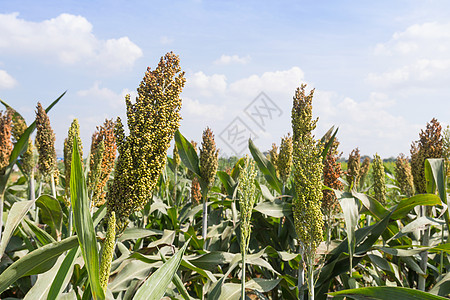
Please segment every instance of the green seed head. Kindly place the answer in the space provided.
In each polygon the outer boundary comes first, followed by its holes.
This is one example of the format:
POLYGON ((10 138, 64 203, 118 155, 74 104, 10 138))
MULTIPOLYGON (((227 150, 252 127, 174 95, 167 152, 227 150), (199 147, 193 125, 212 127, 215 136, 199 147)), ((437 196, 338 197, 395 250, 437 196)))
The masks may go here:
POLYGON ((40 103, 38 102, 36 114, 36 138, 35 143, 38 150, 39 157, 38 160, 38 167, 41 174, 46 175, 52 173, 56 168, 56 161, 55 140, 55 136, 53 131, 51 127, 49 118, 47 114, 40 103))
POLYGON ((296 196, 293 202, 294 221, 298 238, 302 246, 305 258, 311 259, 315 254, 317 247, 323 239, 323 229, 324 223, 321 209, 322 191, 322 181, 323 165, 321 156, 322 146, 319 142, 315 140, 311 132, 315 128, 318 119, 312 120, 312 100, 314 89, 306 97, 305 90, 306 85, 302 85, 295 93, 292 112, 293 144, 293 175, 295 186, 296 196))
POLYGON ((292 138, 289 133, 288 135, 282 138, 280 147, 280 151, 277 160, 277 169, 282 182, 286 183, 289 178, 291 171, 292 164, 293 142, 292 138))
POLYGON ((208 186, 212 186, 214 182, 215 177, 218 167, 218 151, 215 143, 214 136, 210 128, 206 128, 203 133, 202 138, 202 147, 200 150, 200 174, 202 178, 208 186))
POLYGON ((383 162, 378 154, 374 154, 373 165, 373 175, 374 183, 373 187, 376 201, 377 200, 383 204, 386 202, 386 195, 385 174, 383 162))
POLYGON ((247 250, 249 243, 250 238, 251 230, 250 222, 253 208, 257 198, 256 184, 255 183, 257 173, 255 167, 255 163, 246 155, 244 161, 244 166, 240 169, 238 185, 239 200, 241 217, 241 250, 243 253, 247 250))
POLYGON ((74 139, 76 139, 78 143, 78 150, 80 154, 80 157, 82 157, 82 144, 80 136, 80 129, 79 124, 77 119, 74 119, 70 127, 68 132, 68 136, 64 142, 64 156, 65 174, 66 188, 65 186, 66 195, 70 195, 70 179, 71 169, 72 153, 73 149, 74 139))
POLYGON ((157 68, 152 72, 149 67, 138 89, 138 95, 135 103, 131 103, 129 94, 126 99, 129 135, 125 136, 123 126, 120 119, 117 120, 115 134, 119 155, 114 177, 114 181, 107 194, 108 212, 115 212, 119 229, 124 230, 127 224, 128 217, 134 212, 141 209, 150 200, 152 191, 156 184, 159 176, 166 163, 167 151, 175 132, 179 128, 181 101, 180 95, 185 82, 184 73, 179 65, 179 57, 169 52, 160 61, 157 68))

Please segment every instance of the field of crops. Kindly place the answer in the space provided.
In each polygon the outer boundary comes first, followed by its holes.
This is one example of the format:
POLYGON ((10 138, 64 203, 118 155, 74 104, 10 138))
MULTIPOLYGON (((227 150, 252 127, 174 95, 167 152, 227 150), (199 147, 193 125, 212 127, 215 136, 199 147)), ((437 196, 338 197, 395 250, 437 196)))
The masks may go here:
POLYGON ((149 68, 138 88, 135 101, 126 96, 127 120, 107 120, 96 128, 91 145, 81 145, 78 120, 73 121, 64 144, 64 161, 56 160, 55 138, 48 112, 64 97, 64 93, 47 107, 37 104, 35 122, 27 125, 19 112, 4 102, 5 109, 0 116, 0 299, 341 299, 445 299, 450 293, 450 269, 448 234, 450 220, 447 203, 447 167, 450 151, 450 129, 444 129, 435 118, 425 125, 407 155, 400 154, 395 161, 387 164, 376 154, 363 160, 357 147, 342 164, 338 127, 333 127, 321 138, 312 133, 320 119, 312 115, 314 92, 303 85, 293 92, 292 130, 270 149, 260 149, 252 140, 247 141, 250 155, 231 159, 220 158, 211 128, 204 129, 201 141, 190 141, 183 136, 180 126, 181 93, 186 81, 178 57, 168 52, 155 68, 149 68))

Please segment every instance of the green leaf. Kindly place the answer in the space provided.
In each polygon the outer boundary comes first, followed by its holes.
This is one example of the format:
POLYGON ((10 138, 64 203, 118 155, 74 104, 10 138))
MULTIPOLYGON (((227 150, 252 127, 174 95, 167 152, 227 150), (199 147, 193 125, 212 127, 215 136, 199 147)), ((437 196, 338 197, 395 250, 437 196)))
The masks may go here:
POLYGON ((292 205, 280 199, 276 199, 275 201, 267 201, 259 203, 258 205, 254 207, 254 210, 271 217, 279 218, 293 214, 292 213, 292 205))
POLYGON ((351 271, 353 267, 352 263, 355 247, 356 245, 355 230, 359 220, 359 201, 355 198, 349 193, 344 193, 341 198, 338 199, 339 203, 341 206, 344 216, 345 223, 347 236, 349 255, 350 262, 349 269, 351 271))
POLYGON ((183 247, 162 266, 150 276, 138 290, 135 295, 134 299, 138 300, 142 299, 153 300, 157 300, 161 299, 164 295, 168 285, 169 285, 180 264, 185 250, 187 246, 189 241, 188 240, 183 247))
MULTIPOLYGON (((446 180, 445 163, 444 159, 440 158, 441 159, 426 159, 425 164, 425 177, 427 184, 427 192, 434 194, 437 187, 439 196, 443 204, 448 206, 447 201, 446 184, 446 180)), ((448 209, 444 212, 444 217, 447 224, 447 228, 450 228, 450 217, 448 209)))
MULTIPOLYGON (((352 190, 352 194, 355 198, 359 199, 364 207, 378 220, 380 220, 390 212, 380 203, 375 199, 372 197, 363 193, 360 193, 355 190, 352 190)), ((343 192, 337 191, 337 197, 339 198, 338 194, 343 192)))
POLYGON ((2 257, 10 239, 18 225, 21 221, 32 205, 34 201, 30 200, 31 201, 25 201, 15 202, 12 206, 8 214, 8 217, 6 222, 5 227, 0 243, 0 258, 2 257))
POLYGON ((70 187, 73 212, 74 225, 87 270, 93 298, 96 299, 104 299, 105 297, 103 290, 100 284, 99 275, 99 261, 96 237, 93 223, 90 212, 90 202, 88 196, 81 160, 78 148, 78 143, 76 139, 74 139, 72 156, 71 169, 70 187))
POLYGON ((334 129, 334 127, 333 125, 321 139, 321 144, 324 144, 324 147, 322 152, 321 155, 323 159, 324 160, 325 160, 329 150, 331 147, 334 141, 334 140, 339 128, 336 128, 336 129, 332 135, 332 133, 334 129))
POLYGON ((249 149, 251 153, 261 172, 263 173, 266 180, 272 188, 280 194, 282 193, 282 185, 276 174, 276 170, 272 163, 266 158, 254 144, 250 138, 249 140, 249 149))
POLYGON ((234 189, 236 187, 236 183, 235 181, 230 175, 223 171, 218 171, 217 174, 218 177, 227 192, 227 193, 229 196, 233 195, 234 189))
POLYGON ((201 178, 200 174, 199 161, 198 156, 194 148, 190 142, 177 130, 175 133, 175 140, 180 157, 186 167, 200 178, 201 178))
POLYGON ((34 223, 27 218, 24 218, 23 221, 22 226, 23 226, 25 231, 27 231, 30 236, 34 234, 35 235, 38 242, 42 245, 46 245, 52 243, 56 241, 51 235, 42 229, 40 228, 34 223), (30 230, 27 230, 29 229, 25 227, 28 226, 30 230), (24 226, 25 222, 26 226, 24 226))
POLYGON ((338 292, 329 293, 332 297, 339 296, 343 296, 350 297, 354 299, 369 300, 390 300, 395 299, 410 300, 414 299, 431 300, 443 300, 447 298, 445 298, 421 291, 413 289, 400 287, 382 286, 377 287, 369 287, 347 290, 338 291, 338 292))
POLYGON ((60 204, 58 200, 50 196, 46 195, 41 195, 36 201, 36 205, 40 208, 39 212, 40 214, 40 218, 45 224, 49 225, 52 230, 53 238, 59 239, 61 234, 63 213, 60 204))
MULTIPOLYGON (((281 280, 281 278, 277 279, 269 279, 255 278, 246 282, 246 289, 250 289, 255 290, 261 293, 266 293, 270 291, 276 287, 281 280)), ((233 283, 227 283, 222 286, 218 300, 239 300, 241 295, 240 296, 241 290, 241 285, 233 283)))
MULTIPOLYGON (((178 290, 185 300, 187 300, 191 299, 188 292, 183 284, 183 283, 179 276, 175 272, 173 277, 172 280, 178 290)), ((167 261, 167 259, 160 253, 161 258, 165 264, 167 261)))
POLYGON ((69 250, 77 245, 77 237, 73 236, 62 241, 52 243, 35 250, 20 258, 7 268, 4 272, 0 274, 0 294, 20 278, 29 274, 35 274, 34 270, 36 270, 49 262, 54 261, 63 253, 69 250))
POLYGON ((69 281, 72 275, 75 262, 75 260, 80 254, 80 249, 78 246, 71 249, 68 253, 64 259, 55 276, 52 282, 50 289, 48 293, 48 299, 58 299, 58 298, 69 281))
POLYGON ((431 194, 417 194, 417 195, 401 200, 399 204, 395 208, 391 218, 395 220, 400 219, 404 217, 415 207, 419 205, 430 206, 441 205, 441 200, 437 195, 431 194))

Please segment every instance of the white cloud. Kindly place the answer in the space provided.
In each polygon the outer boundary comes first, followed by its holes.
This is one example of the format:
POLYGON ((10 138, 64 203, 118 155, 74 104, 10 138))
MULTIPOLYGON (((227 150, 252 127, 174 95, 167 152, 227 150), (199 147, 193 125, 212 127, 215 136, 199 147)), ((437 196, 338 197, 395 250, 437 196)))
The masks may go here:
POLYGON ((194 100, 188 97, 183 97, 182 113, 187 113, 190 117, 194 117, 200 118, 204 121, 219 121, 224 119, 226 115, 225 114, 226 108, 222 105, 218 105, 207 103, 202 103, 198 100, 194 100))
POLYGON ((214 74, 209 76, 200 71, 192 74, 193 75, 188 76, 186 86, 193 90, 201 96, 206 96, 208 97, 217 93, 221 94, 225 92, 227 88, 227 83, 225 75, 218 74, 214 74))
POLYGON ((93 32, 93 26, 85 17, 68 14, 62 14, 54 18, 38 22, 34 22, 20 19, 18 13, 12 13, 10 14, 0 14, 0 53, 28 55, 45 58, 49 61, 55 60, 65 65, 86 64, 109 71, 117 71, 122 69, 131 67, 137 59, 143 55, 142 50, 127 37, 103 40, 96 37, 93 32))
POLYGON ((4 70, 1 70, 0 68, 0 89, 10 89, 14 88, 18 84, 16 80, 9 74, 4 70))
POLYGON ((250 60, 250 56, 241 57, 237 55, 222 55, 220 58, 213 62, 218 65, 228 65, 234 63, 243 64, 247 64, 250 60))
POLYGON ((101 102, 106 104, 115 109, 125 107, 125 97, 128 93, 132 102, 136 96, 136 92, 131 92, 127 89, 123 89, 119 94, 105 87, 100 87, 100 82, 95 82, 93 86, 85 90, 81 90, 77 92, 77 96, 78 96, 90 99, 94 102, 101 102))
POLYGON ((374 50, 375 58, 383 58, 383 65, 389 65, 390 69, 380 72, 371 72, 368 76, 368 81, 378 87, 383 88, 395 89, 400 88, 447 88, 447 83, 450 79, 450 23, 428 22, 430 23, 416 24, 410 26, 403 31, 394 33, 389 41, 377 44, 374 50))

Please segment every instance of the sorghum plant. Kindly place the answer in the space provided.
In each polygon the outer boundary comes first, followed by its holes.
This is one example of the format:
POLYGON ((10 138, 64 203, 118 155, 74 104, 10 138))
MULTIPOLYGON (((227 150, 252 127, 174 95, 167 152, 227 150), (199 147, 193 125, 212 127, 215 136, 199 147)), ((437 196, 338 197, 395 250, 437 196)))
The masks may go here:
POLYGON ((375 199, 379 201, 380 203, 385 204, 386 200, 386 194, 385 175, 383 162, 378 154, 374 154, 373 165, 373 176, 374 182, 373 187, 374 191, 375 199))
POLYGON ((114 130, 115 124, 113 120, 106 119, 102 126, 98 126, 92 137, 91 147, 90 170, 88 180, 89 185, 92 196, 93 205, 100 206, 104 204, 106 200, 106 195, 105 188, 110 177, 115 161, 117 148, 116 141, 114 134, 114 130))
MULTIPOLYGON (((343 190, 343 185, 339 179, 341 176, 341 165, 338 161, 341 155, 338 150, 339 141, 335 138, 331 147, 327 154, 326 158, 324 162, 323 175, 324 185, 333 189, 338 190, 343 190)), ((334 192, 329 190, 323 190, 322 210, 326 218, 328 232, 327 235, 327 242, 329 242, 331 237, 331 221, 335 213, 339 212, 340 208, 337 198, 334 192)))
POLYGON ((275 168, 278 175, 277 163, 278 157, 278 148, 276 144, 274 143, 272 143, 272 147, 269 151, 268 158, 272 164, 275 168))
POLYGON ((207 199, 207 195, 210 187, 213 185, 218 166, 218 151, 215 143, 214 136, 210 128, 206 128, 203 133, 202 138, 202 147, 200 150, 200 160, 199 164, 200 170, 200 175, 202 179, 203 183, 201 186, 202 191, 203 207, 203 225, 202 236, 204 240, 206 240, 207 230, 207 207, 206 203, 207 199))
POLYGON ((322 148, 320 142, 315 140, 312 131, 316 128, 317 119, 312 120, 312 101, 314 90, 306 97, 305 90, 306 85, 302 84, 296 91, 293 101, 292 116, 293 138, 294 151, 293 152, 294 180, 296 193, 296 197, 293 201, 293 209, 295 226, 299 241, 302 255, 308 269, 308 280, 309 292, 311 299, 314 299, 314 282, 313 278, 314 262, 317 248, 323 238, 323 229, 324 223, 321 209, 322 191, 322 183, 323 165, 321 156, 322 148))
POLYGON ((411 167, 408 160, 405 156, 404 154, 400 154, 397 158, 396 160, 395 171, 395 175, 398 182, 401 193, 407 197, 411 197, 414 193, 414 188, 413 177, 411 171, 411 167))
POLYGON ((370 158, 366 156, 361 164, 360 173, 360 183, 359 181, 360 189, 364 186, 364 184, 365 180, 367 175, 368 175, 370 167, 370 158))
POLYGON ((124 230, 128 222, 128 216, 140 209, 149 201, 153 189, 161 172, 165 165, 167 152, 175 132, 179 128, 181 101, 180 95, 185 82, 184 73, 179 65, 179 58, 171 52, 165 55, 160 61, 157 68, 153 71, 149 68, 145 74, 144 78, 137 90, 138 94, 135 103, 131 103, 129 94, 126 98, 129 135, 125 136, 122 121, 118 117, 115 129, 115 136, 119 154, 113 183, 110 187, 107 196, 107 205, 109 214, 115 211, 119 232, 124 230))
POLYGON ((12 135, 12 111, 8 110, 5 112, 0 111, 0 172, 2 175, 5 171, 5 169, 9 164, 9 160, 11 152, 13 148, 13 144, 11 139, 12 135))
POLYGON ((426 159, 431 158, 442 158, 443 154, 443 141, 441 135, 442 128, 439 122, 434 117, 427 125, 425 131, 421 130, 419 136, 419 140, 411 145, 411 167, 414 183, 416 193, 426 193, 426 187, 424 165, 426 159))
POLYGON ((281 139, 280 150, 278 156, 276 160, 276 164, 279 175, 284 187, 286 183, 289 178, 291 172, 293 147, 292 137, 289 134, 281 139))
POLYGON ((245 261, 251 234, 251 224, 250 226, 252 211, 257 198, 257 194, 255 181, 257 173, 255 169, 255 163, 247 155, 244 160, 244 165, 241 169, 239 175, 238 187, 241 218, 240 222, 241 236, 240 246, 242 257, 242 272, 241 281, 242 285, 241 290, 241 299, 245 299, 245 261))
POLYGON ((349 184, 349 189, 350 191, 352 187, 357 188, 359 184, 360 180, 360 152, 358 148, 355 148, 349 155, 349 156, 346 175, 348 184, 349 184))
MULTIPOLYGON (((28 140, 28 144, 27 148, 25 152, 21 154, 20 159, 18 163, 22 171, 25 175, 30 176, 35 164, 33 152, 33 144, 30 138, 28 140)), ((20 138, 27 128, 26 122, 20 114, 15 113, 15 111, 11 109, 12 115, 12 139, 14 144, 18 142, 20 138)))
POLYGON ((82 158, 82 144, 80 136, 80 127, 77 119, 74 119, 72 122, 68 132, 68 137, 64 141, 64 151, 63 149, 64 155, 65 175, 66 187, 65 185, 66 198, 65 196, 66 205, 70 205, 70 200, 66 199, 70 194, 70 181, 71 167, 72 155, 74 140, 75 139, 77 140, 78 150, 82 158))

